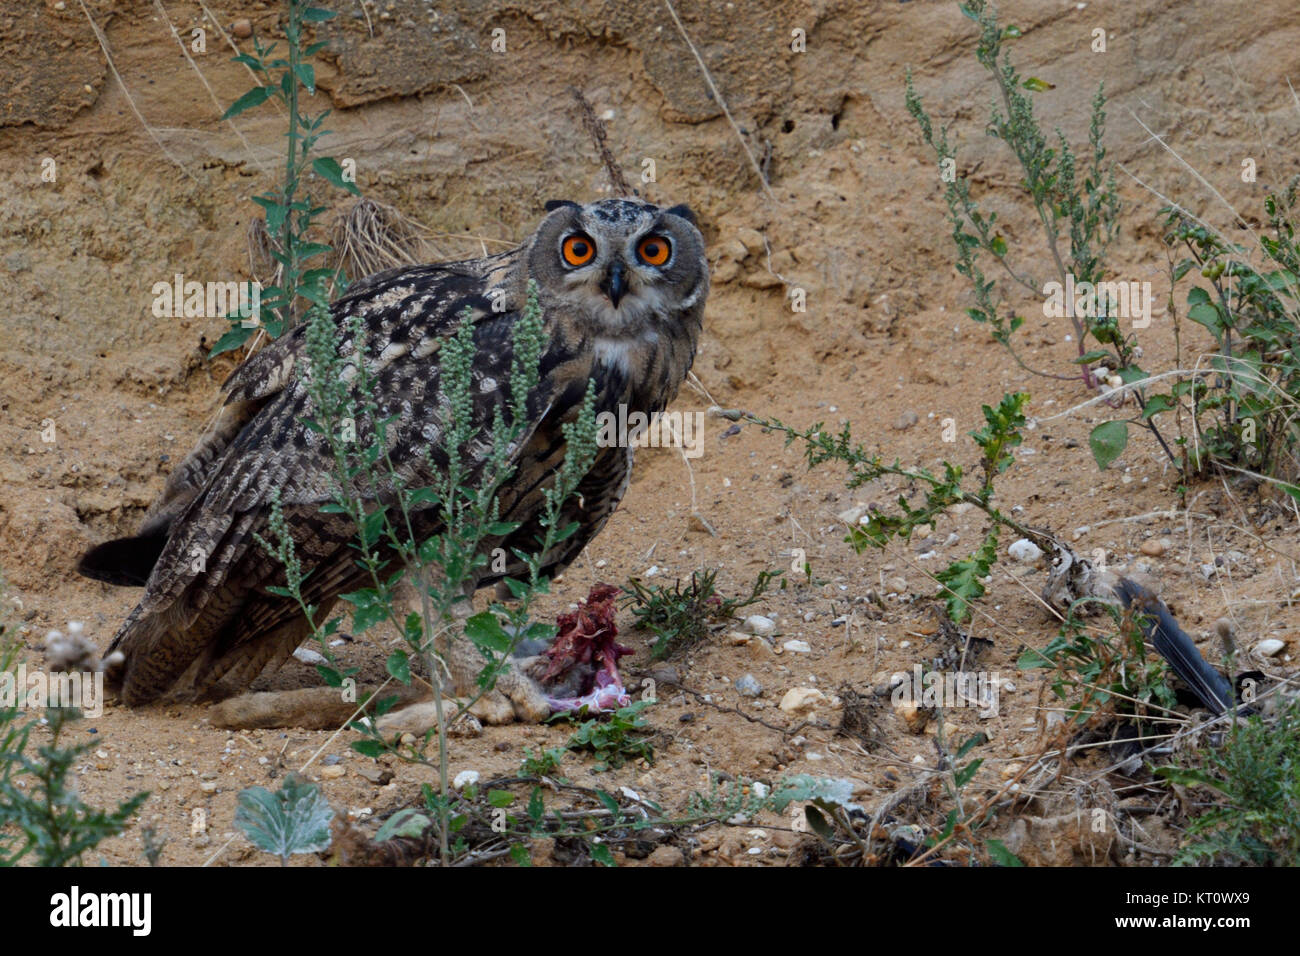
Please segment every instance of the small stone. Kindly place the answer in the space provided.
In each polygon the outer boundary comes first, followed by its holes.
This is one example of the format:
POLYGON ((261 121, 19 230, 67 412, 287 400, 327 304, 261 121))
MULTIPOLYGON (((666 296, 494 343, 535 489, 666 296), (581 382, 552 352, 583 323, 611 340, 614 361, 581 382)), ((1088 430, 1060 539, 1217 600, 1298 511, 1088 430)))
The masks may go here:
POLYGON ((762 694, 763 690, 761 683, 751 674, 747 673, 735 682, 736 691, 742 696, 752 698, 757 698, 762 694))
POLYGON ((919 420, 919 415, 914 411, 909 409, 900 414, 893 425, 893 429, 897 431, 905 431, 915 426, 919 420))
POLYGON ((1039 560, 1043 553, 1033 542, 1025 538, 1021 538, 1010 545, 1007 552, 1012 558, 1022 563, 1031 564, 1039 560))
POLYGON ((309 648, 299 647, 293 651, 293 657, 304 664, 313 665, 320 665, 328 663, 327 659, 320 653, 309 648))
POLYGON ((342 762, 342 757, 337 754, 330 754, 321 759, 324 766, 332 766, 342 762))
POLYGON ((814 688, 804 687, 795 687, 786 692, 779 705, 782 711, 792 715, 796 715, 808 712, 827 700, 826 696, 820 691, 814 688))
POLYGON ((246 39, 252 36, 253 30, 251 22, 248 18, 241 18, 234 21, 231 27, 231 31, 234 36, 241 39, 246 39))
POLYGON ((217 789, 217 783, 213 781, 205 781, 200 783, 199 788, 202 793, 208 794, 215 793, 217 789))
POLYGON ((1255 647, 1255 652, 1264 657, 1273 657, 1280 653, 1286 646, 1285 642, 1274 638, 1270 638, 1258 642, 1255 647))
POLYGON ((464 770, 457 774, 453 780, 453 787, 457 789, 461 789, 469 785, 477 783, 480 777, 479 772, 474 770, 464 770))
POLYGON ((761 615, 752 615, 744 619, 742 628, 749 633, 768 638, 776 632, 776 623, 769 618, 761 615))
POLYGON ((677 848, 667 845, 661 845, 652 852, 647 859, 648 866, 657 867, 671 867, 684 865, 682 852, 677 848))
POLYGON ((332 780, 342 778, 346 772, 346 768, 339 764, 323 766, 320 771, 320 775, 322 779, 332 780))
POLYGON ((811 649, 810 645, 806 641, 798 640, 791 640, 786 642, 782 645, 783 649, 790 652, 799 653, 810 653, 811 649))
POLYGON ((1153 557, 1158 557, 1164 555, 1168 550, 1170 546, 1169 540, 1165 538, 1151 538, 1142 542, 1139 548, 1142 554, 1153 557))
POLYGON ((661 663, 650 669, 646 676, 653 680, 658 684, 672 685, 680 682, 681 678, 680 673, 676 667, 670 664, 661 663))
POLYGON ((908 587, 906 579, 900 576, 894 576, 886 579, 886 593, 900 595, 908 594, 908 587))

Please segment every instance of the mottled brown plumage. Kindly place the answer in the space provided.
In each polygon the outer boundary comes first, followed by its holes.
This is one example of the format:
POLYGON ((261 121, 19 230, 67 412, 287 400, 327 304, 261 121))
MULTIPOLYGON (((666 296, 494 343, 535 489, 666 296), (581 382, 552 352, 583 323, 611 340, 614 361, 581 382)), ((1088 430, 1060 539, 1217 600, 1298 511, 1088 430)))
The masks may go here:
MULTIPOLYGON (((449 462, 442 440, 450 410, 439 377, 439 349, 470 309, 475 341, 473 423, 476 437, 465 450, 472 481, 489 449, 493 414, 505 401, 512 359, 511 331, 525 303, 528 281, 536 280, 546 336, 538 384, 528 401, 529 430, 513 455, 518 470, 499 498, 502 518, 524 524, 508 538, 484 546, 532 549, 543 493, 565 456, 560 424, 573 420, 590 380, 595 383, 597 411, 660 412, 677 393, 695 355, 709 283, 702 238, 685 206, 667 210, 634 200, 607 200, 584 206, 557 202, 527 242, 509 252, 474 260, 391 270, 356 282, 331 310, 341 329, 355 316, 363 322, 365 365, 380 417, 395 416, 387 432, 387 454, 406 488, 425 487, 449 462), (588 260, 569 263, 575 240, 588 260), (645 245, 654 236, 668 246, 645 245)), ((356 532, 346 516, 319 511, 335 494, 334 463, 325 439, 302 423, 315 413, 307 385, 306 326, 295 328, 242 364, 224 385, 225 404, 215 425, 171 476, 136 537, 101 544, 81 559, 81 573, 114 583, 144 585, 144 594, 109 646, 125 658, 110 674, 127 704, 140 704, 174 692, 222 697, 245 688, 266 666, 283 662, 310 631, 296 604, 267 590, 284 582, 283 569, 256 543, 254 534, 269 538, 270 502, 277 495, 307 577, 304 596, 324 620, 338 595, 365 585, 349 545, 356 532)), ((604 524, 628 486, 633 449, 606 446, 566 507, 566 520, 578 520, 582 529, 545 557, 552 575, 572 561, 604 524)), ((502 689, 527 716, 537 717, 537 689, 520 674, 509 674, 502 689)), ((416 513, 417 536, 440 533, 435 510, 416 513)), ((344 336, 340 350, 346 380, 358 359, 356 343, 344 336)), ((455 683, 464 684, 475 658, 452 652, 455 683)), ((503 576, 489 571, 477 583, 481 588, 503 576)))

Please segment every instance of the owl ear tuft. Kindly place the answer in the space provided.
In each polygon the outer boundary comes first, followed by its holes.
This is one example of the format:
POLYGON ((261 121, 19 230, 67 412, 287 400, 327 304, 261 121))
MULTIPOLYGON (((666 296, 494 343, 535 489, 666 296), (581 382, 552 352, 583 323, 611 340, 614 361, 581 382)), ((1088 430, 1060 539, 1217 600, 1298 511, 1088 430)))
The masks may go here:
POLYGON ((567 207, 572 207, 579 210, 581 207, 578 203, 568 200, 550 200, 545 203, 544 209, 548 213, 560 208, 567 207))
POLYGON ((694 213, 686 204, 679 204, 666 210, 667 213, 673 214, 688 221, 693 225, 698 226, 698 222, 694 213))

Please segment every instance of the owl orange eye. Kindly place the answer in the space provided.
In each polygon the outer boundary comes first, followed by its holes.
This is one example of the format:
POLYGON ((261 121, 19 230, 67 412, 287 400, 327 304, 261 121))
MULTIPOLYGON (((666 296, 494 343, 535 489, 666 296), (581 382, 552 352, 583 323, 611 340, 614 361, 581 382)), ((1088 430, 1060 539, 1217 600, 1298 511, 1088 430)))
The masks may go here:
POLYGON ((657 235, 650 235, 641 240, 637 248, 638 256, 647 264, 655 266, 662 266, 669 260, 671 253, 671 243, 666 237, 657 235))
POLYGON ((595 255, 595 243, 585 234, 578 233, 567 237, 562 244, 562 256, 568 265, 576 267, 589 263, 595 255))

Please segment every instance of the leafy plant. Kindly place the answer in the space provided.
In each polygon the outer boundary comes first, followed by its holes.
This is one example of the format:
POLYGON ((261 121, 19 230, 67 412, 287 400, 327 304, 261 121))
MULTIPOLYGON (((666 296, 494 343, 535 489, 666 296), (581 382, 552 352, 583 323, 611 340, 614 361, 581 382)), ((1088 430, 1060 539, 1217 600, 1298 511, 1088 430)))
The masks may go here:
POLYGON ((550 775, 559 770, 564 756, 568 751, 566 747, 546 748, 539 753, 534 753, 531 748, 525 748, 525 757, 520 766, 520 772, 525 775, 541 777, 550 775))
MULTIPOLYGON (((17 707, 0 707, 0 866, 16 865, 31 853, 32 862, 40 866, 81 865, 83 855, 107 838, 121 833, 148 797, 148 792, 139 792, 119 804, 115 810, 103 810, 88 806, 78 794, 75 782, 75 764, 92 746, 88 744, 59 745, 64 730, 82 716, 75 708, 48 708, 43 712, 50 742, 34 745, 31 736, 38 726, 37 718, 19 722, 17 707)), ((0 655, 0 672, 7 670, 14 657, 8 649, 0 655)))
POLYGON ((1233 724, 1222 747, 1204 747, 1196 752, 1203 762, 1201 768, 1166 766, 1156 772, 1173 783, 1188 787, 1205 786, 1218 793, 1221 803, 1191 819, 1186 841, 1174 861, 1174 865, 1300 865, 1300 705, 1292 700, 1273 721, 1256 715, 1233 724))
POLYGON ((956 270, 971 282, 975 305, 965 311, 974 321, 989 325, 993 336, 1027 372, 1048 377, 1064 377, 1029 367, 1014 348, 1013 335, 1025 321, 1007 301, 1009 289, 1018 286, 1041 302, 1056 301, 1069 318, 1085 385, 1108 392, 1120 388, 1112 405, 1132 400, 1137 410, 1132 418, 1105 422, 1095 427, 1089 441, 1099 468, 1104 469, 1120 454, 1127 440, 1129 423, 1148 429, 1173 462, 1176 458, 1148 411, 1152 403, 1141 383, 1149 377, 1137 364, 1136 336, 1120 327, 1124 304, 1132 308, 1128 285, 1107 278, 1106 252, 1118 233, 1119 201, 1111 165, 1106 160, 1104 86, 1093 97, 1086 158, 1083 164, 1059 128, 1051 138, 1042 131, 1030 94, 1051 90, 1054 84, 1018 73, 1005 47, 1023 34, 1017 26, 999 27, 995 8, 984 0, 970 0, 959 5, 962 14, 977 23, 980 32, 974 55, 995 82, 1000 105, 993 107, 986 131, 1007 145, 1023 174, 1022 186, 1037 217, 1054 271, 1055 290, 1013 265, 1009 246, 997 227, 997 214, 984 212, 957 166, 956 151, 946 126, 936 129, 907 73, 905 104, 938 162, 956 255, 956 270), (1002 275, 990 279, 984 270, 983 257, 990 258, 1002 275))
POLYGON ((264 211, 267 232, 272 238, 271 256, 278 265, 278 282, 262 290, 262 308, 275 314, 256 324, 239 317, 231 316, 232 327, 214 344, 212 356, 244 345, 259 325, 274 339, 299 322, 299 300, 328 308, 331 286, 342 279, 333 268, 307 267, 308 261, 331 251, 330 245, 309 239, 316 218, 324 211, 305 188, 305 178, 309 168, 326 181, 351 193, 360 193, 334 158, 312 155, 318 141, 331 132, 322 126, 331 111, 327 109, 314 116, 300 109, 302 94, 316 95, 315 71, 310 59, 328 45, 320 41, 304 46, 304 26, 333 19, 336 13, 298 0, 285 0, 287 19, 285 26, 286 56, 275 56, 278 41, 265 46, 257 36, 253 38, 254 54, 240 54, 233 59, 252 70, 260 82, 231 104, 222 119, 229 119, 270 100, 278 101, 287 110, 286 158, 283 182, 277 188, 252 198, 264 211))
POLYGON ((944 460, 942 476, 923 468, 904 468, 896 459, 891 465, 852 441, 851 427, 846 424, 838 436, 824 432, 822 422, 802 431, 774 419, 765 419, 739 412, 723 412, 724 416, 784 434, 787 446, 800 441, 809 469, 833 461, 848 465, 847 487, 852 489, 889 475, 923 487, 925 499, 919 508, 911 506, 906 495, 899 495, 896 511, 872 510, 864 521, 850 528, 847 541, 860 553, 869 547, 883 549, 896 537, 907 541, 918 527, 931 525, 943 511, 965 501, 985 512, 991 523, 980 546, 966 558, 953 563, 935 575, 943 587, 937 597, 944 601, 948 616, 956 624, 968 619, 972 603, 985 594, 985 580, 996 560, 999 529, 1004 527, 1049 546, 1041 533, 1010 518, 993 504, 994 480, 1014 463, 1014 448, 1021 444, 1028 393, 1005 394, 997 406, 982 406, 986 426, 969 434, 982 451, 977 482, 973 487, 961 466, 944 460))
POLYGON ((1300 431, 1300 250, 1297 246, 1291 212, 1296 203, 1298 180, 1293 179, 1283 192, 1267 196, 1264 204, 1271 234, 1260 235, 1258 248, 1265 262, 1260 269, 1249 264, 1249 249, 1232 242, 1176 207, 1165 208, 1165 243, 1187 254, 1170 266, 1173 284, 1195 272, 1210 287, 1194 286, 1186 294, 1187 318, 1208 330, 1216 343, 1204 373, 1177 376, 1169 392, 1151 396, 1142 414, 1153 417, 1172 413, 1191 424, 1191 442, 1181 439, 1186 477, 1204 472, 1211 464, 1254 470, 1278 480, 1286 492, 1299 498, 1300 458, 1296 457, 1300 431))
POLYGON ((589 719, 581 722, 565 746, 566 750, 576 752, 587 750, 597 757, 592 769, 597 772, 618 768, 628 761, 653 761, 653 748, 650 741, 655 734, 640 713, 654 703, 647 700, 634 702, 611 713, 604 719, 589 719))
MULTIPOLYGON (((617 793, 554 779, 542 781, 533 775, 499 779, 468 786, 450 795, 445 807, 457 839, 450 849, 458 863, 483 862, 507 856, 520 866, 531 865, 528 843, 544 838, 571 848, 582 847, 591 861, 604 866, 615 866, 614 849, 640 847, 644 856, 647 841, 659 842, 676 833, 686 834, 709 825, 744 825, 762 812, 784 813, 793 801, 812 801, 829 809, 848 799, 853 782, 801 775, 784 778, 773 785, 712 774, 707 793, 691 793, 684 811, 671 815, 654 802, 623 788, 617 793), (560 796, 570 799, 567 807, 555 805, 560 796)), ((404 808, 384 821, 374 839, 375 843, 403 838, 417 859, 425 854, 429 834, 443 803, 432 787, 424 786, 421 806, 404 808)))
MULTIPOLYGON (((942 754, 943 784, 946 793, 953 805, 946 816, 941 831, 926 841, 931 853, 955 840, 964 839, 970 842, 978 830, 989 822, 994 814, 992 801, 988 801, 974 809, 967 810, 964 792, 984 762, 982 757, 959 763, 974 749, 987 743, 990 739, 982 733, 971 736, 959 746, 955 754, 948 754, 942 735, 943 715, 941 710, 938 715, 939 731, 936 738, 936 744, 942 754)), ((1003 866, 1019 867, 1024 865, 1001 841, 991 838, 984 841, 985 850, 994 862, 1003 866)), ((924 855, 915 861, 919 863, 925 860, 924 855)))
POLYGON ((321 852, 329 847, 331 839, 329 825, 334 812, 316 785, 291 773, 285 777, 279 790, 272 792, 262 787, 251 787, 240 792, 234 823, 256 847, 280 857, 282 866, 287 866, 289 855, 321 852))
POLYGON ((651 630, 657 636, 652 648, 652 658, 662 659, 695 645, 707 637, 710 631, 735 618, 737 611, 756 603, 782 571, 760 571, 748 597, 738 599, 720 597, 716 591, 717 568, 692 572, 690 582, 684 587, 679 579, 671 586, 647 586, 637 579, 632 579, 625 591, 638 628, 651 630))
POLYGON ((1052 692, 1068 706, 1068 723, 1083 726, 1099 715, 1121 714, 1140 718, 1152 707, 1163 712, 1175 706, 1175 697, 1167 682, 1167 668, 1163 659, 1149 656, 1142 631, 1132 614, 1124 614, 1112 604, 1085 597, 1070 608, 1057 636, 1043 650, 1027 649, 1016 663, 1021 670, 1046 669, 1052 671, 1052 692), (1116 627, 1113 633, 1086 625, 1080 618, 1081 606, 1094 602, 1110 615, 1116 627))
MULTIPOLYGON (((369 574, 369 586, 341 596, 350 607, 354 635, 384 624, 404 643, 386 661, 390 679, 406 684, 414 679, 412 664, 418 662, 430 676, 447 673, 446 654, 453 631, 459 627, 484 658, 476 695, 447 714, 438 680, 433 680, 437 727, 411 748, 383 737, 369 721, 352 725, 364 736, 352 746, 369 757, 387 752, 434 768, 439 773, 439 812, 450 806, 445 729, 494 685, 520 641, 553 639, 555 625, 529 619, 533 600, 550 589, 542 558, 577 530, 577 523, 561 523, 561 508, 590 468, 597 452, 593 385, 589 385, 575 422, 561 426, 566 442, 565 460, 544 495, 537 550, 515 552, 524 574, 504 581, 515 601, 511 607, 495 602, 486 610, 462 620, 458 615, 469 583, 477 579, 489 561, 487 542, 504 538, 520 526, 500 519, 497 497, 515 472, 510 456, 529 430, 528 398, 536 388, 544 334, 535 284, 530 284, 526 306, 512 329, 512 362, 506 409, 498 410, 491 427, 491 451, 473 478, 466 449, 474 434, 472 415, 474 336, 468 316, 440 349, 440 381, 453 411, 442 439, 449 458, 447 470, 432 487, 412 488, 402 479, 387 456, 389 420, 379 413, 365 362, 356 362, 355 384, 350 388, 341 374, 340 341, 350 337, 359 353, 366 351, 365 331, 359 319, 340 329, 325 309, 315 304, 308 312, 309 391, 316 414, 309 426, 327 438, 339 492, 322 510, 347 516, 357 530, 355 562, 369 574), (405 579, 416 586, 421 612, 401 613, 396 606, 396 588, 405 579), (414 531, 433 512, 442 533, 425 538, 414 531), (434 760, 424 754, 432 736, 438 741, 434 760)), ((297 601, 328 657, 328 639, 342 623, 340 616, 319 624, 317 608, 303 597, 304 574, 278 501, 272 507, 269 539, 258 540, 285 567, 286 585, 272 591, 297 601)), ((338 687, 349 674, 325 664, 319 667, 326 682, 338 687)), ((444 850, 449 850, 450 816, 439 820, 444 850)), ((374 703, 372 714, 379 717, 396 702, 391 697, 374 703)))
MULTIPOLYGON (((1119 200, 1102 141, 1105 127, 1104 92, 1100 87, 1093 101, 1087 165, 1080 171, 1074 150, 1058 128, 1054 143, 1041 129, 1028 94, 1053 89, 1053 85, 1035 77, 1022 77, 1003 47, 1023 34, 1017 26, 999 27, 995 9, 983 0, 970 0, 959 5, 961 12, 980 26, 975 58, 994 80, 1001 106, 992 110, 986 132, 1008 145, 1024 174, 1023 186, 1041 224, 1046 245, 1062 288, 1070 275, 1076 283, 1095 284, 1104 280, 1106 250, 1118 232, 1119 200), (1068 237, 1068 252, 1061 249, 1068 237)), ((1015 355, 1011 337, 1024 321, 1011 310, 1003 313, 999 281, 1012 281, 1037 297, 1046 293, 1028 274, 1014 269, 1008 260, 1009 247, 996 226, 996 213, 983 213, 964 177, 956 174, 956 153, 945 126, 937 132, 914 87, 909 72, 906 83, 906 106, 939 161, 958 260, 957 270, 971 281, 977 306, 966 311, 975 321, 990 325, 994 338, 1015 355), (1005 274, 1005 280, 988 279, 980 266, 980 254, 988 255, 1005 274)), ((1088 357, 1087 338, 1113 351, 1120 367, 1128 366, 1132 348, 1118 329, 1117 319, 1101 304, 1101 315, 1070 315, 1085 380, 1093 384, 1087 365, 1101 356, 1088 357)))

